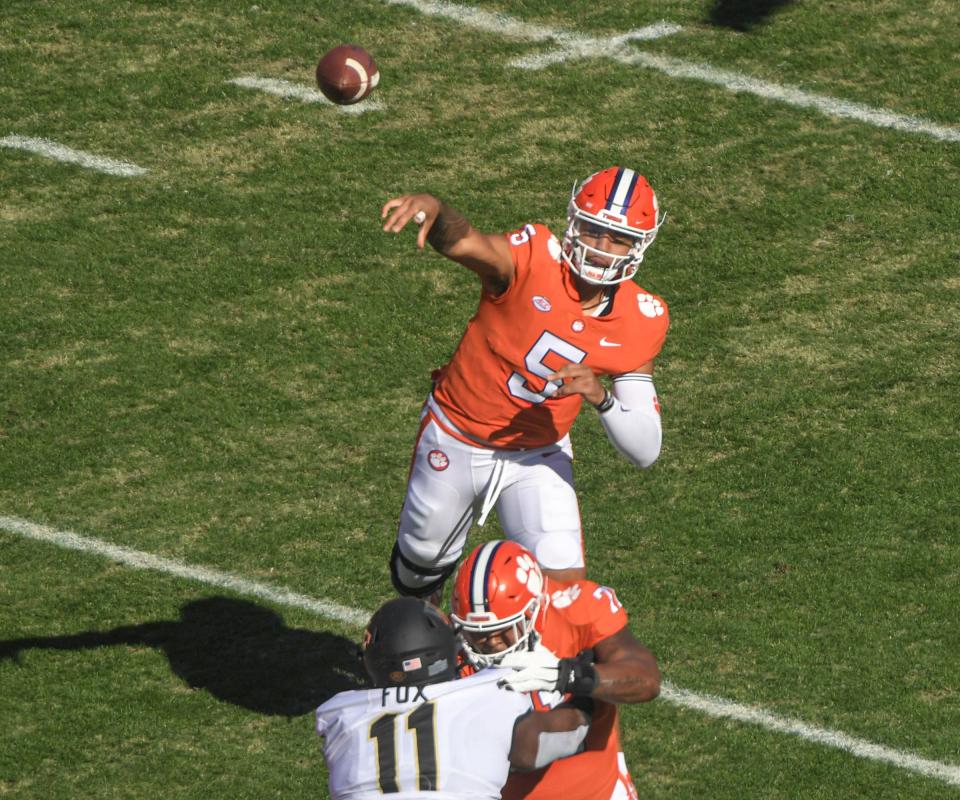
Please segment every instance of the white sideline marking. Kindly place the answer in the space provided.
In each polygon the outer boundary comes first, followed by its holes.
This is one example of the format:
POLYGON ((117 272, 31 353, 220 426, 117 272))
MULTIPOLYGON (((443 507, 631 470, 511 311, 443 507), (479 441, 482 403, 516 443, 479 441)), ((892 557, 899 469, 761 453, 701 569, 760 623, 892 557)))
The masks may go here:
MULTIPOLYGON (((67 531, 60 531, 18 518, 0 516, 0 529, 25 538, 52 544, 68 549, 92 553, 134 568, 161 572, 257 597, 279 604, 306 610, 337 621, 362 627, 370 617, 368 613, 327 601, 320 600, 225 573, 138 551, 67 531)), ((679 689, 664 681, 659 699, 715 717, 732 719, 801 738, 818 744, 843 750, 857 757, 882 762, 960 787, 960 767, 927 759, 850 736, 841 732, 818 728, 796 720, 778 716, 760 709, 735 703, 722 698, 679 689)))
POLYGON ((747 93, 802 108, 810 108, 832 117, 847 118, 879 127, 895 129, 902 132, 925 134, 942 141, 960 142, 960 128, 938 124, 926 119, 915 117, 756 79, 739 73, 718 69, 708 64, 701 64, 639 51, 627 46, 628 41, 642 39, 645 31, 651 32, 649 38, 658 38, 677 32, 681 27, 659 22, 663 32, 656 34, 657 25, 618 36, 594 38, 559 29, 526 22, 503 14, 493 14, 468 6, 434 0, 383 0, 386 4, 411 7, 425 15, 448 18, 468 27, 533 42, 554 41, 559 45, 556 50, 515 59, 510 65, 525 69, 538 69, 573 58, 602 57, 611 58, 621 63, 638 65, 659 71, 671 77, 697 80, 716 85, 735 93, 747 93))
POLYGON ((76 150, 46 139, 10 135, 0 139, 0 146, 27 151, 58 161, 75 164, 85 168, 92 169, 109 174, 127 177, 144 175, 149 170, 131 163, 112 159, 76 150))
POLYGON ((329 601, 315 599, 286 590, 206 568, 190 566, 182 562, 112 544, 67 531, 60 531, 17 518, 0 517, 0 529, 23 537, 56 545, 63 548, 92 553, 137 569, 152 570, 257 597, 279 604, 306 610, 334 620, 360 626, 365 625, 370 615, 329 601))
POLYGON ((352 105, 341 105, 335 104, 328 100, 320 91, 297 84, 281 80, 265 78, 254 76, 242 76, 228 81, 227 83, 250 89, 262 91, 279 97, 296 99, 306 103, 319 103, 333 106, 344 113, 359 114, 373 110, 382 110, 383 106, 379 101, 368 99, 352 105))

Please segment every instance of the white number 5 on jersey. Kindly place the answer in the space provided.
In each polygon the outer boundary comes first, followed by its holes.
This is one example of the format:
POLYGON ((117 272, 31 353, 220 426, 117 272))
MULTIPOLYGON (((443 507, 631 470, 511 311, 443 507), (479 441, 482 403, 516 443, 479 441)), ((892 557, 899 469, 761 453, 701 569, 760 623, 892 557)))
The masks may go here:
POLYGON ((544 363, 545 358, 552 353, 572 363, 581 363, 586 356, 586 352, 548 331, 544 331, 525 356, 525 366, 530 373, 545 380, 547 385, 539 392, 532 391, 523 375, 514 370, 507 382, 509 392, 514 396, 535 404, 541 403, 557 392, 561 381, 549 381, 546 377, 556 371, 544 363))

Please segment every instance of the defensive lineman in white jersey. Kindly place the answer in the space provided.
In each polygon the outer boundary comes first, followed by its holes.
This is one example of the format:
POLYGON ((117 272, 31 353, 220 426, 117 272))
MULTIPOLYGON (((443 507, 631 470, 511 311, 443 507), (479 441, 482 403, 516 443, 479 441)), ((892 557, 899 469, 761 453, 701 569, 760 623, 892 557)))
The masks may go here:
POLYGON ((505 671, 491 669, 463 679, 455 679, 458 641, 451 627, 436 608, 418 599, 407 597, 389 601, 372 617, 366 631, 363 652, 365 665, 376 689, 341 692, 317 710, 317 732, 324 737, 324 754, 328 766, 330 795, 335 800, 381 800, 385 794, 400 800, 423 798, 442 800, 496 800, 511 769, 534 769, 580 750, 589 724, 588 708, 562 707, 548 713, 533 713, 529 696, 503 690, 496 685, 505 671))

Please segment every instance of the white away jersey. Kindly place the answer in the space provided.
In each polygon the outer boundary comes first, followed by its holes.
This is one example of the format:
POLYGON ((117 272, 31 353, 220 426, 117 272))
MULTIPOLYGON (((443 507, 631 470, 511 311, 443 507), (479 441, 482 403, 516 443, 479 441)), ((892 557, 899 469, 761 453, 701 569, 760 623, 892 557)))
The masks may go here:
POLYGON ((466 678, 420 687, 398 687, 340 692, 317 710, 317 732, 324 737, 324 753, 328 767, 330 794, 334 800, 381 800, 386 793, 397 800, 420 798, 483 800, 498 798, 509 771, 509 757, 515 720, 533 708, 529 696, 496 687, 505 670, 488 669, 466 678))

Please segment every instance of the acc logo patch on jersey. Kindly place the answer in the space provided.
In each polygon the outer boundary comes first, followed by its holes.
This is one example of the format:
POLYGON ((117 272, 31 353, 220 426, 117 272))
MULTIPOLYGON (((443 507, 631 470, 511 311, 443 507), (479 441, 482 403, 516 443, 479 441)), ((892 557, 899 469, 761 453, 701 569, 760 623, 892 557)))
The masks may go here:
POLYGON ((435 449, 430 451, 428 454, 428 462, 433 469, 437 471, 444 471, 449 465, 449 458, 443 451, 435 449))
POLYGON ((548 312, 552 310, 552 305, 548 299, 539 295, 537 295, 532 298, 532 305, 539 311, 544 312, 548 312))
POLYGON ((663 315, 664 309, 660 300, 649 294, 637 294, 638 306, 641 313, 647 317, 654 318, 663 315))

